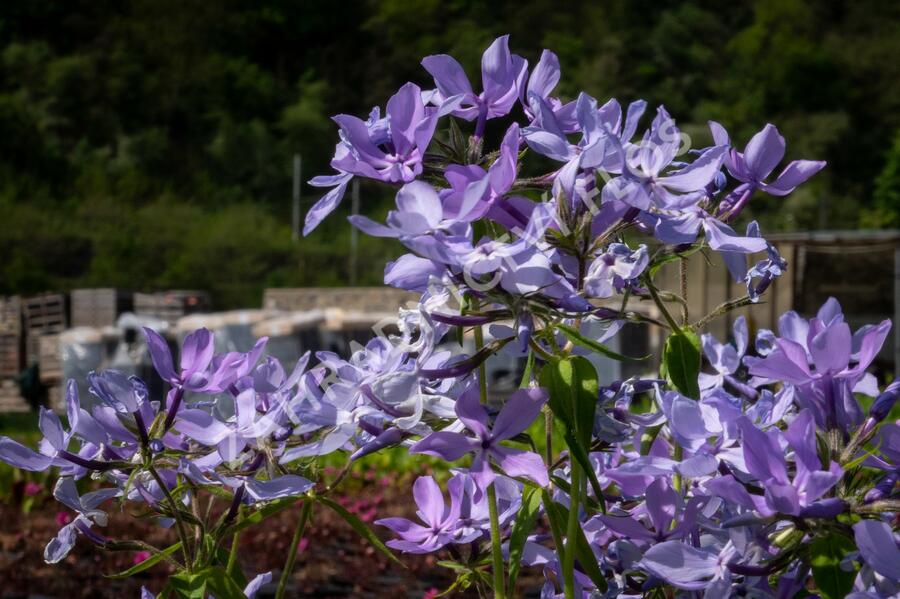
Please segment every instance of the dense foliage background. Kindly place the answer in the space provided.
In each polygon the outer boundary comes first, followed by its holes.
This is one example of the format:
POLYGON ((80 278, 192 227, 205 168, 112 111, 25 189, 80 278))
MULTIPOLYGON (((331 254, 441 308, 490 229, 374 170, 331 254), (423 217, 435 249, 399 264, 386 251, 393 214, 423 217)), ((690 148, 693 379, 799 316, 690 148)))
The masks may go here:
MULTIPOLYGON (((408 79, 428 87, 431 83, 415 57, 442 52, 453 54, 475 75, 481 52, 498 34, 511 33, 511 49, 535 63, 543 47, 553 48, 561 58, 564 96, 582 88, 601 100, 613 95, 626 102, 642 96, 653 104, 665 103, 700 148, 709 142, 706 119, 718 119, 732 132, 739 147, 766 122, 775 122, 790 141, 787 158, 827 159, 829 167, 791 197, 764 204, 769 212, 757 214, 771 230, 900 226, 900 4, 872 0, 844 1, 763 0, 756 2, 613 0, 579 3, 554 0, 498 0, 490 3, 443 0, 343 2, 316 0, 192 1, 168 0, 28 0, 0 4, 0 294, 100 285, 135 289, 206 288, 219 308, 257 305, 263 285, 347 284, 350 226, 336 217, 295 245, 290 238, 291 155, 303 154, 305 179, 326 171, 337 134, 327 117, 342 111, 362 116, 408 79)), ((395 245, 362 237, 359 255, 359 283, 376 283, 395 245)), ((385 210, 390 199, 383 191, 362 187, 362 210, 372 215, 385 210)), ((304 185, 306 208, 322 193, 304 185)))

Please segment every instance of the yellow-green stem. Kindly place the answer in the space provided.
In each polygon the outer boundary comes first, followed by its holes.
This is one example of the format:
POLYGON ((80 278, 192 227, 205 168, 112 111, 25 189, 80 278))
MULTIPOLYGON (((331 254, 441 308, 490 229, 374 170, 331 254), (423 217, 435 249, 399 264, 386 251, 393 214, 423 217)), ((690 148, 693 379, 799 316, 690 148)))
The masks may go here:
POLYGON ((502 552, 502 540, 500 534, 500 527, 495 487, 492 483, 488 488, 487 495, 489 506, 489 513, 491 533, 491 542, 494 595, 496 599, 505 599, 506 595, 505 582, 505 569, 502 552))
POLYGON ((304 531, 312 509, 313 500, 309 497, 304 501, 297 527, 295 531, 278 587, 275 595, 276 599, 283 599, 288 581, 291 576, 295 563, 298 551, 299 544, 302 539, 304 531))
POLYGON ((571 458, 570 463, 571 475, 570 479, 569 508, 566 536, 566 550, 563 557, 562 570, 564 589, 566 599, 575 599, 575 588, 574 567, 578 530, 580 526, 579 515, 579 510, 581 498, 581 488, 582 484, 581 469, 577 461, 571 458))

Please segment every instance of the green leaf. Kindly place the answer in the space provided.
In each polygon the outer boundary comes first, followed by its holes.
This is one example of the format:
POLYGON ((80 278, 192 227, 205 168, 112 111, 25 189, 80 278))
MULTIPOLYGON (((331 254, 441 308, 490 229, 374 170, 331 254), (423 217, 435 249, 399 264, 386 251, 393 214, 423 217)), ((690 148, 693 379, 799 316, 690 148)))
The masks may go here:
POLYGON ((552 497, 546 489, 542 489, 542 502, 549 521, 555 548, 558 558, 559 563, 564 562, 565 546, 563 540, 563 532, 566 527, 566 522, 565 518, 559 519, 562 517, 559 511, 553 508, 554 504, 552 497))
POLYGON ((334 511, 346 521, 359 535, 367 540, 376 548, 398 565, 405 566, 394 554, 363 521, 339 504, 328 498, 323 496, 316 496, 316 501, 320 502, 334 511))
POLYGON ((582 470, 587 476, 601 509, 605 515, 606 509, 605 501, 600 483, 593 466, 590 461, 588 452, 577 442, 571 438, 571 434, 566 434, 566 439, 569 450, 579 463, 582 470))
POLYGON ((519 388, 527 388, 530 383, 532 374, 534 367, 535 357, 533 351, 529 350, 522 378, 520 382, 519 388))
POLYGON ((694 331, 687 327, 679 331, 673 332, 668 338, 664 348, 662 373, 671 385, 682 394, 693 399, 699 399, 699 389, 698 378, 701 366, 701 360, 700 339, 694 331))
POLYGON ((592 435, 595 410, 599 399, 599 386, 595 367, 585 358, 578 355, 550 362, 543 367, 540 378, 541 385, 547 389, 550 396, 549 403, 554 415, 560 418, 566 429, 575 431, 575 437, 587 450, 592 435))
POLYGON ((170 577, 169 583, 177 596, 186 599, 204 599, 206 592, 207 579, 205 571, 194 573, 181 572, 170 577))
POLYGON ((515 589, 517 579, 521 566, 521 559, 527 537, 534 527, 540 514, 541 494, 537 489, 529 487, 523 495, 521 507, 515 518, 509 542, 508 588, 512 593, 515 589))
POLYGON ((827 536, 814 539, 810 546, 810 552, 813 577, 817 587, 824 599, 837 599, 845 597, 852 588, 856 573, 855 569, 850 571, 843 570, 840 566, 841 561, 848 554, 856 549, 855 543, 848 537, 837 532, 833 532, 827 536))
POLYGON ((563 324, 556 324, 556 328, 575 344, 618 361, 628 361, 637 362, 645 360, 650 356, 646 356, 638 358, 626 356, 618 353, 612 350, 606 346, 594 340, 587 338, 574 328, 563 324))
MULTIPOLYGON (((581 527, 577 528, 577 535, 575 539, 575 548, 579 569, 585 573, 597 587, 599 591, 604 592, 607 588, 607 582, 597 562, 597 558, 593 553, 581 527)), ((552 527, 553 520, 559 523, 565 523, 568 518, 568 509, 561 505, 550 500, 549 502, 545 500, 545 509, 550 517, 552 527)))
POLYGON ((211 594, 218 599, 246 599, 243 589, 229 576, 223 567, 211 567, 203 571, 207 573, 207 586, 211 594))
POLYGON ((106 576, 106 578, 113 579, 122 579, 127 578, 144 571, 152 567, 161 561, 166 557, 171 555, 180 549, 182 543, 179 541, 165 549, 152 555, 145 560, 119 573, 106 576))

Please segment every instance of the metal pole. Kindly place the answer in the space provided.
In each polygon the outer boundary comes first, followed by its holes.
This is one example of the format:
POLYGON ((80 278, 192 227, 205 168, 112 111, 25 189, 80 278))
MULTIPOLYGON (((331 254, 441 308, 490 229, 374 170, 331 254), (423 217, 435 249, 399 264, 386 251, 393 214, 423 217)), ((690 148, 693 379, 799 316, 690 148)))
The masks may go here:
MULTIPOLYGON (((358 238, 358 231, 356 227, 351 227, 350 248, 350 282, 351 286, 355 286, 357 282, 357 260, 358 238)), ((351 211, 353 215, 359 214, 359 182, 355 178, 352 183, 351 194, 351 211)))
POLYGON ((896 329, 896 323, 900 323, 900 247, 896 247, 894 251, 894 303, 893 307, 895 328, 891 331, 894 339, 894 361, 893 368, 895 373, 900 365, 900 334, 896 329))
POLYGON ((292 241, 295 242, 299 241, 301 229, 301 178, 302 160, 300 154, 295 154, 293 158, 293 200, 292 223, 292 241))

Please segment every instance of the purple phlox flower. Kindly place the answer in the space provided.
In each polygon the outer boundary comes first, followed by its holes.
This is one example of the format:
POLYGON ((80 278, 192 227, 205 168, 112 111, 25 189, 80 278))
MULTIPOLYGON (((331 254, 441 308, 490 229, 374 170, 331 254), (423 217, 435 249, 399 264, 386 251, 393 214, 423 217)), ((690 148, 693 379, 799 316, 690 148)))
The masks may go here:
POLYGON ((532 109, 530 98, 534 96, 545 102, 550 108, 557 121, 566 133, 572 133, 578 130, 578 123, 575 115, 576 109, 576 101, 565 103, 550 95, 557 85, 560 78, 560 67, 557 55, 550 50, 544 49, 538 62, 533 69, 523 90, 520 99, 526 115, 533 121, 538 116, 532 109))
POLYGON ((876 425, 887 417, 900 397, 900 379, 894 381, 883 390, 877 397, 870 407, 867 422, 865 428, 867 431, 872 429, 876 425))
POLYGON ((739 448, 735 447, 737 434, 736 423, 742 414, 741 401, 718 389, 707 393, 698 401, 683 396, 674 391, 660 392, 656 397, 661 412, 665 414, 668 428, 675 442, 687 451, 681 463, 673 463, 673 470, 693 478, 709 475, 715 472, 721 460, 739 467, 743 466, 739 448))
MULTIPOLYGON (((488 497, 468 472, 458 471, 448 483, 451 499, 458 498, 460 507, 455 531, 456 543, 467 543, 490 534, 490 522, 488 497)), ((521 506, 522 484, 510 478, 499 476, 494 481, 498 506, 498 519, 501 529, 510 524, 521 506)))
POLYGON ((898 540, 890 525, 882 521, 866 519, 853 525, 854 535, 859 552, 866 565, 877 573, 893 583, 900 583, 900 548, 898 548, 898 540))
POLYGON ((510 53, 508 45, 508 34, 496 39, 483 54, 481 64, 483 90, 479 95, 475 93, 462 67, 454 58, 444 54, 427 56, 420 63, 432 75, 437 89, 431 101, 439 106, 447 105, 444 110, 452 109, 449 114, 471 121, 477 118, 475 137, 483 136, 484 124, 487 119, 501 117, 509 113, 519 97, 527 76, 527 61, 520 56, 510 53))
MULTIPOLYGON (((456 266, 462 270, 463 279, 468 285, 477 289, 480 286, 491 288, 496 284, 496 274, 492 280, 484 282, 477 278, 495 273, 499 270, 515 271, 536 252, 543 253, 540 249, 543 243, 544 234, 555 222, 555 204, 551 202, 537 204, 530 213, 527 225, 523 228, 516 228, 511 231, 517 238, 493 239, 485 236, 475 244, 459 242, 450 247, 456 266)), ((540 283, 531 290, 547 286, 560 279, 559 275, 547 272, 545 268, 538 278, 540 283)), ((525 279, 530 278, 534 273, 523 273, 525 279)))
MULTIPOLYGON (((108 430, 92 416, 80 407, 77 384, 74 380, 69 380, 66 387, 66 398, 67 414, 70 430, 66 432, 55 413, 45 408, 40 408, 39 427, 44 436, 39 445, 40 454, 7 437, 0 437, 0 460, 20 469, 32 471, 43 471, 54 466, 60 467, 68 474, 80 474, 84 472, 85 460, 90 460, 99 452, 99 448, 111 442, 108 430), (82 439, 82 450, 74 454, 68 452, 70 441, 75 438, 82 439), (71 462, 67 457, 74 457, 77 462, 71 462)), ((124 429, 116 419, 116 426, 124 429)))
MULTIPOLYGON (((887 422, 878 428, 871 443, 878 449, 878 453, 867 457, 864 463, 865 466, 879 469, 896 474, 900 473, 900 424, 897 422, 887 422)), ((889 487, 888 493, 893 490, 893 487, 889 487)))
POLYGON ((243 590, 243 592, 247 599, 254 599, 263 586, 271 582, 273 577, 271 570, 270 572, 263 573, 258 575, 251 580, 243 590))
POLYGON ((450 187, 440 192, 444 213, 450 219, 461 222, 472 222, 486 215, 504 224, 525 226, 527 215, 523 215, 517 206, 521 204, 522 198, 512 201, 503 198, 513 185, 517 174, 520 139, 519 124, 513 123, 507 130, 500 145, 498 156, 486 171, 477 165, 449 165, 444 173, 450 187))
POLYGON ((288 474, 265 480, 251 478, 245 479, 237 479, 230 481, 229 486, 236 487, 240 485, 245 485, 244 502, 251 505, 262 502, 273 501, 290 497, 297 497, 303 495, 314 486, 313 482, 299 475, 288 474))
POLYGON ((478 485, 485 490, 497 476, 491 468, 490 461, 494 461, 509 476, 522 476, 530 479, 542 486, 547 486, 549 482, 546 467, 538 454, 501 445, 502 441, 510 439, 528 428, 537 416, 548 397, 545 390, 538 388, 520 389, 509 397, 491 427, 487 411, 479 402, 479 387, 473 383, 456 401, 456 415, 474 437, 470 437, 462 433, 443 431, 434 432, 411 447, 410 452, 437 456, 449 461, 457 460, 467 453, 475 453, 470 470, 478 485))
POLYGON ((633 250, 623 243, 612 243, 607 247, 606 251, 596 257, 589 267, 584 279, 584 288, 588 297, 601 298, 607 298, 621 292, 646 269, 649 260, 646 246, 642 244, 637 249, 633 250))
MULTIPOLYGON (((715 370, 715 374, 700 373, 699 378, 699 384, 702 391, 720 387, 727 382, 743 394, 746 386, 733 376, 739 369, 748 345, 748 327, 744 316, 739 316, 733 324, 732 329, 733 344, 723 344, 717 341, 713 335, 708 333, 703 334, 701 338, 703 352, 710 365, 715 370)), ((752 393, 751 398, 755 397, 756 393, 750 389, 752 393)))
POLYGON ((739 553, 731 542, 726 543, 721 549, 691 546, 679 541, 666 541, 648 548, 638 566, 652 575, 680 589, 693 591, 706 590, 704 596, 710 599, 731 596, 732 573, 731 569, 739 558, 739 553))
POLYGON ((785 417, 791 410, 794 404, 794 399, 796 391, 795 387, 791 385, 784 385, 775 393, 767 389, 759 390, 756 401, 744 410, 744 414, 761 428, 766 428, 784 421, 785 417))
POLYGON ((203 328, 193 331, 186 336, 182 345, 179 367, 177 373, 173 365, 173 358, 167 342, 160 334, 146 326, 143 330, 154 367, 161 378, 176 388, 201 393, 217 393, 226 389, 227 385, 220 384, 222 373, 210 371, 215 351, 214 334, 207 329, 203 328))
POLYGON ((138 413, 143 403, 147 400, 148 393, 145 383, 138 378, 112 369, 99 372, 90 372, 87 376, 89 384, 89 391, 104 404, 114 409, 121 414, 131 414, 138 413))
MULTIPOLYGON (((257 392, 252 387, 241 392, 234 400, 234 422, 222 423, 223 427, 212 426, 223 435, 215 444, 222 459, 228 461, 236 461, 248 446, 253 447, 261 443, 266 445, 278 447, 290 433, 292 429, 288 421, 288 405, 286 400, 275 402, 271 407, 267 405, 260 406, 257 392)), ((179 418, 179 431, 186 432, 185 423, 191 418, 179 418)))
POLYGON ((610 133, 600 119, 596 100, 583 92, 576 101, 576 118, 583 138, 576 144, 570 143, 563 128, 547 102, 535 95, 530 96, 529 101, 536 116, 532 125, 523 129, 522 134, 527 144, 536 152, 557 161, 565 163, 554 179, 553 190, 554 198, 562 194, 575 206, 575 195, 576 177, 582 169, 600 169, 608 171, 616 169, 616 165, 621 164, 621 146, 613 141, 610 133))
POLYGON ((792 313, 784 314, 778 322, 782 337, 776 339, 774 349, 763 358, 746 359, 751 375, 797 385, 797 400, 801 406, 813 408, 819 426, 826 428, 856 426, 862 421, 862 413, 852 393, 859 383, 868 380, 865 371, 877 355, 891 327, 891 322, 887 319, 877 326, 862 329, 854 336, 840 313, 840 305, 829 300, 817 317, 807 322, 792 313))
POLYGON ((611 180, 603 187, 603 202, 617 200, 644 211, 654 208, 661 210, 682 210, 693 206, 707 197, 707 187, 719 171, 726 151, 725 147, 717 146, 707 149, 692 162, 686 165, 674 162, 682 144, 682 137, 675 123, 664 107, 660 106, 649 130, 637 144, 623 143, 621 152, 624 156, 622 176, 611 180))
POLYGON ((121 494, 120 489, 102 489, 79 496, 73 479, 69 477, 64 477, 59 479, 54 490, 54 497, 61 503, 73 510, 78 514, 73 521, 62 528, 56 537, 49 542, 44 551, 44 558, 47 563, 57 563, 67 556, 73 547, 78 533, 88 536, 92 541, 103 543, 105 539, 91 530, 91 526, 96 523, 101 526, 105 526, 107 522, 107 514, 98 508, 102 503, 121 494))
POLYGON ((386 264, 384 274, 384 284, 412 292, 424 293, 433 282, 441 280, 447 271, 443 263, 410 254, 405 254, 396 260, 386 264))
POLYGON ((539 247, 531 247, 513 256, 511 260, 504 260, 501 265, 500 278, 500 285, 503 290, 514 295, 541 295, 552 300, 553 306, 571 312, 588 312, 594 309, 593 305, 578 294, 571 279, 557 272, 560 268, 560 253, 554 250, 545 250, 539 247))
POLYGON ((730 226, 712 216, 700 206, 690 206, 671 214, 665 213, 653 214, 643 213, 640 218, 647 226, 652 228, 654 236, 662 242, 670 244, 681 244, 692 243, 696 240, 698 233, 702 230, 706 241, 710 248, 723 253, 728 258, 727 263, 734 261, 733 254, 751 254, 766 250, 767 244, 763 238, 738 235, 730 226))
POLYGON ((331 166, 338 171, 337 175, 316 177, 309 182, 314 187, 335 187, 316 203, 307 214, 304 226, 304 235, 309 234, 340 202, 352 177, 360 176, 390 183, 409 183, 421 174, 425 152, 431 140, 439 115, 437 111, 424 105, 421 90, 415 84, 407 83, 387 102, 386 117, 381 118, 378 108, 373 109, 367 122, 354 116, 341 114, 332 118, 340 128, 341 141, 337 146, 331 166))
POLYGON ((431 476, 417 478, 413 486, 413 495, 418 508, 417 515, 424 526, 404 518, 395 517, 378 520, 374 523, 387 527, 401 538, 387 541, 388 546, 407 553, 430 553, 456 540, 456 531, 460 510, 460 501, 463 490, 462 485, 454 485, 450 490, 450 506, 446 505, 441 489, 431 476))
POLYGON ((827 164, 823 161, 798 160, 790 162, 774 181, 765 184, 765 180, 782 160, 785 152, 785 141, 774 125, 768 124, 750 140, 742 153, 731 147, 729 136, 723 127, 715 121, 710 121, 709 125, 716 145, 730 147, 724 163, 730 175, 742 183, 723 200, 717 215, 727 221, 737 216, 749 200, 755 190, 760 189, 771 195, 784 196, 818 172, 827 164))
POLYGON ((468 237, 468 224, 445 218, 443 205, 437 191, 430 185, 422 181, 413 181, 403 186, 397 193, 396 200, 398 210, 389 212, 386 225, 382 225, 362 215, 354 215, 349 217, 350 222, 365 233, 372 236, 398 238, 413 251, 435 260, 447 261, 444 238, 468 237))
POLYGON ((844 473, 836 462, 832 462, 827 470, 823 470, 816 449, 816 427, 812 412, 808 410, 802 410, 783 434, 773 428, 766 432, 761 431, 746 418, 742 418, 738 424, 742 433, 744 457, 747 471, 765 486, 765 504, 755 503, 747 508, 756 508, 764 517, 776 514, 799 515, 804 508, 809 508, 834 486, 844 473), (796 472, 792 480, 789 476, 783 441, 793 450, 796 472))
MULTIPOLYGON (((767 257, 759 261, 747 271, 743 278, 747 286, 748 294, 752 301, 756 302, 774 280, 783 275, 787 268, 787 262, 780 254, 775 246, 767 242, 767 257)), ((748 226, 747 237, 760 237, 758 224, 753 220, 748 226)))
POLYGON ((598 515, 597 518, 618 536, 632 539, 637 542, 657 542, 669 539, 679 539, 690 533, 697 523, 700 510, 709 498, 703 497, 692 497, 685 503, 680 494, 671 486, 668 477, 657 477, 646 489, 644 504, 627 515, 598 515), (642 515, 646 516, 647 522, 637 518, 642 515))
POLYGON ((144 332, 154 366, 161 378, 172 386, 167 398, 167 415, 164 428, 169 429, 180 409, 185 392, 216 394, 231 388, 236 381, 248 375, 256 364, 265 346, 267 338, 260 338, 248 353, 234 352, 216 355, 213 333, 203 327, 185 336, 182 347, 178 372, 174 368, 172 356, 167 343, 160 335, 151 329, 145 327, 144 332))

